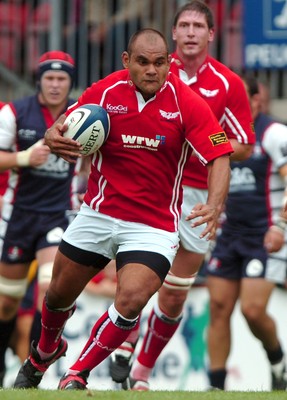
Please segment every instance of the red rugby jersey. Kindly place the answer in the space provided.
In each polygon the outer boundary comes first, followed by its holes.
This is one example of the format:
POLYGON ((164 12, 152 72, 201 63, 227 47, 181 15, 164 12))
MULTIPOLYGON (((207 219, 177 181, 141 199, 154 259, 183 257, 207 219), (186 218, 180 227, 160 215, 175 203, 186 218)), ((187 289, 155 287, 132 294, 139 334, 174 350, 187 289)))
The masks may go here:
MULTIPOLYGON (((199 69, 195 77, 188 79, 187 74, 185 73, 183 64, 176 53, 173 53, 170 71, 176 75, 195 92, 201 96, 209 105, 229 138, 234 138, 240 143, 247 144, 251 144, 255 143, 255 137, 253 127, 253 122, 248 99, 244 85, 240 77, 220 62, 209 56, 206 59, 199 69)), ((207 171, 198 160, 196 157, 192 156, 189 161, 190 167, 185 169, 183 184, 189 186, 203 189, 207 189, 207 171)))
POLYGON ((216 157, 233 152, 232 148, 216 118, 207 104, 185 84, 173 74, 169 74, 167 81, 151 100, 146 102, 134 86, 127 70, 118 71, 95 83, 82 94, 77 103, 69 108, 66 115, 79 106, 88 103, 98 103, 108 111, 111 122, 110 134, 106 142, 94 156, 86 194, 84 200, 92 208, 115 218, 145 224, 172 232, 177 230, 182 199, 182 175, 184 166, 191 153, 191 145, 204 165, 216 157))

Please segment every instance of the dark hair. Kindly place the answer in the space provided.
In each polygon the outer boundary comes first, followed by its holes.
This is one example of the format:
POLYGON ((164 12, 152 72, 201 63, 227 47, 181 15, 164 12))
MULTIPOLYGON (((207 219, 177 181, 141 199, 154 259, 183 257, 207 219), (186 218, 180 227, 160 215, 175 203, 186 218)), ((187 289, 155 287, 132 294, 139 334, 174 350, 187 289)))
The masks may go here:
POLYGON ((164 42, 168 53, 168 45, 166 40, 162 33, 154 29, 150 28, 146 28, 139 30, 133 34, 130 38, 128 43, 127 50, 127 51, 130 56, 133 50, 134 44, 138 37, 145 34, 152 34, 161 37, 164 42))
POLYGON ((249 95, 251 97, 256 94, 259 94, 259 86, 257 78, 253 74, 249 73, 248 73, 241 76, 242 79, 245 83, 247 87, 249 95))
POLYGON ((205 15, 208 27, 210 29, 214 28, 214 20, 213 15, 211 10, 203 1, 199 0, 194 0, 187 3, 180 8, 178 10, 176 14, 175 15, 173 23, 173 27, 176 27, 178 20, 183 12, 188 11, 196 11, 205 15))

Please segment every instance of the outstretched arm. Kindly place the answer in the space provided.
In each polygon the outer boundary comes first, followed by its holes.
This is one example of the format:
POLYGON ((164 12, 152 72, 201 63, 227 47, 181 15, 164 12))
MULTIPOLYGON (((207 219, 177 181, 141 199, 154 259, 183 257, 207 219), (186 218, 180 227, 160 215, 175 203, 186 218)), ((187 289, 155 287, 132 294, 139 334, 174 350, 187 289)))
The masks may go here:
POLYGON ((218 223, 218 219, 223 207, 229 190, 230 174, 230 164, 229 155, 225 155, 217 158, 207 166, 208 170, 208 197, 206 205, 200 203, 195 206, 186 220, 192 220, 191 226, 194 227, 199 226, 205 223, 207 224, 200 237, 202 238, 206 237, 207 240, 214 240, 218 223))

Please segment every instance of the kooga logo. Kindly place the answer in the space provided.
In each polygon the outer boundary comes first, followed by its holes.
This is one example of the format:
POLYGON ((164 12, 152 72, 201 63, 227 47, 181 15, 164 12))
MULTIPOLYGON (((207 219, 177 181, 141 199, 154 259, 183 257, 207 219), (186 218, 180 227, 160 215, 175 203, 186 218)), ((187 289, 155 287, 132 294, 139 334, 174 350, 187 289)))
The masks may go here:
POLYGON ((125 147, 142 148, 146 148, 150 150, 156 150, 159 146, 160 144, 164 144, 165 142, 165 137, 163 136, 159 136, 157 135, 156 139, 143 137, 140 136, 122 135, 122 139, 125 147))
POLYGON ((118 113, 122 114, 123 112, 123 114, 127 113, 128 109, 128 107, 126 106, 120 105, 116 105, 114 106, 110 104, 107 104, 106 107, 107 111, 113 113, 118 113))

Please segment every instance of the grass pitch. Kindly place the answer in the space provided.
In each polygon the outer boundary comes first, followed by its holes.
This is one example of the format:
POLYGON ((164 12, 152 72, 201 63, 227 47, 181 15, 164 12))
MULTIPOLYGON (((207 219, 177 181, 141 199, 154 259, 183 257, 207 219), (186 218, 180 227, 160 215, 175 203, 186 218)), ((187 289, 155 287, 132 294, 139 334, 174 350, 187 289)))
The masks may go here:
POLYGON ((277 400, 287 400, 287 393, 283 391, 273 392, 236 392, 228 391, 224 392, 220 391, 205 392, 183 391, 151 391, 147 392, 125 391, 96 391, 92 390, 82 391, 67 391, 45 390, 37 390, 33 389, 29 390, 3 389, 0 392, 0 399, 3 400, 80 400, 84 399, 89 400, 94 398, 96 400, 194 400, 277 400))

